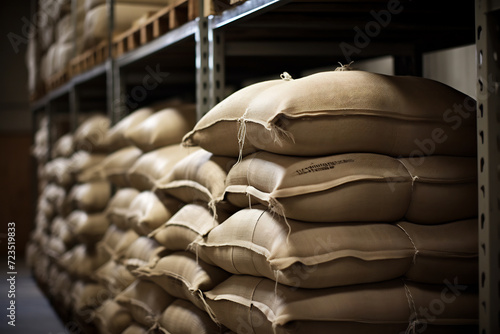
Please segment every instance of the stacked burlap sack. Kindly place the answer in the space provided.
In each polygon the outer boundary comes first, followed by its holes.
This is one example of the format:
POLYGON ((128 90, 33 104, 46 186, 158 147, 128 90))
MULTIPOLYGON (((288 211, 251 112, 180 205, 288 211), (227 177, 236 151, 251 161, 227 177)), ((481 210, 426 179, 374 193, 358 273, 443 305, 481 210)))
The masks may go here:
MULTIPOLYGON (((263 82, 242 89, 220 103, 204 116, 182 142, 187 146, 200 146, 214 156, 224 156, 238 161, 227 173, 223 192, 216 202, 227 202, 241 209, 224 221, 194 238, 189 247, 205 264, 218 267, 234 275, 202 295, 216 321, 238 333, 398 333, 411 332, 440 333, 468 333, 477 330, 477 183, 475 149, 475 100, 443 84, 422 78, 385 76, 361 71, 335 71, 316 74, 294 80, 284 73, 281 80, 263 82)), ((154 232, 155 239, 161 236, 161 229, 154 232)))

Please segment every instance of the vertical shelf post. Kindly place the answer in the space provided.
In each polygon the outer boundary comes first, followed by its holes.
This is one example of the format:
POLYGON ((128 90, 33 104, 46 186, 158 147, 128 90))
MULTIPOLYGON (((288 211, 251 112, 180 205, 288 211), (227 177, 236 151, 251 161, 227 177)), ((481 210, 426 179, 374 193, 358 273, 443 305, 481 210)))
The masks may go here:
POLYGON ((209 54, 209 73, 210 91, 209 108, 213 107, 225 98, 225 60, 224 37, 223 32, 213 28, 213 17, 209 18, 208 32, 209 54))
POLYGON ((480 334, 495 334, 500 332, 500 293, 499 289, 500 281, 500 158, 500 101, 499 90, 500 68, 499 54, 500 32, 500 1, 494 1, 476 0, 476 50, 478 75, 477 80, 477 97, 478 117, 477 121, 478 147, 478 170, 479 242, 479 308, 480 334))
POLYGON ((203 0, 200 0, 200 16, 196 19, 198 23, 198 28, 195 33, 196 51, 195 57, 196 67, 196 89, 197 119, 200 119, 210 108, 210 98, 209 65, 209 53, 208 30, 208 19, 203 16, 203 0))

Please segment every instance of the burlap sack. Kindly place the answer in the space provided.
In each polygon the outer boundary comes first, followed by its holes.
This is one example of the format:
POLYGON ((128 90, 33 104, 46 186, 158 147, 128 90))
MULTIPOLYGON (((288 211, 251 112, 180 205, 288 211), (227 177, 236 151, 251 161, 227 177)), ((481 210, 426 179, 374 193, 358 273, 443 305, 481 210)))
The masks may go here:
POLYGON ((106 116, 100 115, 94 115, 86 120, 75 130, 74 137, 75 150, 81 150, 89 152, 105 152, 108 150, 105 139, 108 130, 110 125, 110 120, 106 116))
POLYGON ((53 236, 49 236, 49 239, 45 248, 45 251, 48 256, 55 260, 59 259, 61 255, 65 253, 67 249, 64 243, 60 238, 53 236))
POLYGON ((188 300, 201 309, 211 313, 206 307, 203 296, 203 291, 208 291, 227 278, 229 274, 220 268, 207 264, 200 260, 196 260, 196 255, 188 252, 175 252, 141 267, 134 272, 139 278, 152 281, 160 286, 167 292, 174 297, 188 300))
POLYGON ((228 217, 228 214, 220 210, 216 219, 205 203, 194 204, 187 204, 183 207, 165 223, 152 232, 149 236, 153 238, 167 249, 180 251, 189 250, 191 245, 194 241, 202 238, 208 234, 211 230, 228 217))
POLYGON ((413 280, 428 283, 438 283, 457 277, 461 283, 472 284, 477 282, 477 231, 477 220, 459 221, 446 224, 427 226, 402 222, 397 224, 377 223, 341 223, 331 224, 302 222, 289 219, 286 223, 281 216, 259 209, 245 209, 238 212, 209 232, 207 238, 195 240, 193 245, 201 259, 234 274, 244 274, 266 277, 288 286, 307 288, 320 288, 382 281, 397 278, 406 274, 413 280))
POLYGON ((142 236, 140 236, 120 251, 116 253, 116 258, 119 262, 123 264, 131 271, 138 268, 146 265, 149 263, 156 263, 163 255, 165 248, 157 243, 154 239, 152 239, 142 236))
POLYGON ((72 308, 75 316, 84 317, 89 320, 93 319, 92 318, 92 310, 94 310, 101 306, 104 302, 110 298, 109 292, 102 286, 98 284, 93 283, 89 283, 82 281, 76 281, 73 286, 72 290, 67 292, 72 296, 72 308))
POLYGON ((149 329, 144 327, 139 324, 135 323, 133 323, 133 324, 123 331, 122 334, 147 334, 149 333, 149 329))
POLYGON ((123 307, 111 299, 107 299, 93 314, 93 322, 98 329, 99 333, 106 334, 121 334, 132 322, 132 318, 128 310, 123 307))
POLYGON ((147 235, 164 223, 183 206, 183 203, 174 198, 170 197, 164 199, 163 204, 152 191, 144 191, 136 196, 130 205, 127 216, 128 223, 129 227, 135 230, 140 235, 147 235))
POLYGON ((97 182, 92 182, 74 185, 69 194, 68 199, 74 208, 88 212, 96 212, 104 210, 111 196, 111 187, 108 181, 95 181, 97 182))
POLYGON ((233 204, 240 207, 248 207, 250 201, 254 203, 260 202, 279 214, 292 219, 315 222, 375 221, 380 222, 396 221, 405 217, 412 222, 429 224, 471 218, 477 215, 477 174, 474 158, 432 156, 417 159, 395 159, 388 156, 366 153, 341 154, 332 156, 306 158, 285 156, 264 152, 259 152, 246 157, 232 168, 227 176, 225 197, 233 204))
POLYGON ((450 282, 438 285, 421 285, 398 279, 384 282, 332 288, 307 290, 285 287, 268 279, 249 276, 235 275, 219 285, 213 290, 206 293, 208 303, 221 323, 237 333, 353 333, 378 333, 382 334, 411 332, 440 333, 473 333, 477 328, 477 293, 473 288, 450 282))
POLYGON ((218 334, 222 333, 221 329, 210 317, 207 313, 201 310, 187 300, 177 299, 166 308, 166 309, 162 314, 158 322, 159 326, 158 330, 162 333, 167 334, 173 333, 196 334, 218 334))
POLYGON ((166 176, 171 170, 176 163, 194 151, 193 149, 188 149, 184 148, 179 145, 171 145, 152 151, 141 156, 128 171, 128 178, 131 186, 141 191, 148 190, 152 190, 158 180, 166 176))
POLYGON ((54 182, 62 187, 66 188, 72 185, 75 180, 73 176, 71 171, 72 167, 71 160, 66 158, 56 158, 45 164, 44 171, 48 181, 50 182, 54 182))
POLYGON ((334 71, 314 74, 297 80, 272 81, 260 84, 265 86, 250 86, 233 94, 206 114, 183 140, 185 146, 198 145, 215 154, 237 157, 241 150, 243 155, 259 150, 295 156, 314 156, 353 152, 368 152, 399 156, 431 155, 435 154, 472 156, 476 153, 475 112, 476 104, 473 99, 444 84, 425 78, 389 76, 360 71, 334 71))
POLYGON ((59 261, 59 265, 67 271, 71 276, 86 280, 92 277, 96 269, 110 259, 105 253, 97 249, 82 244, 74 247, 70 250, 63 254, 59 261))
POLYGON ((52 157, 55 158, 61 157, 65 158, 69 158, 74 152, 73 134, 67 134, 62 136, 54 143, 54 145, 52 149, 52 157))
POLYGON ((130 230, 123 230, 114 225, 110 225, 102 238, 97 245, 101 249, 112 257, 117 253, 121 251, 120 247, 128 247, 129 244, 139 237, 134 231, 130 230))
POLYGON ((89 153, 81 150, 76 152, 71 156, 70 161, 70 172, 73 176, 75 180, 82 174, 86 172, 87 169, 93 168, 102 162, 107 156, 106 154, 93 153, 89 153))
POLYGON ((76 238, 67 223, 66 219, 59 216, 54 218, 50 227, 51 235, 60 239, 68 249, 76 242, 76 238))
POLYGON ((124 265, 120 264, 115 261, 111 259, 104 264, 96 270, 94 278, 99 283, 103 286, 110 292, 112 296, 115 296, 121 292, 135 281, 135 278, 132 274, 124 265))
POLYGON ((81 243, 90 245, 94 245, 102 239, 107 231, 109 226, 109 222, 104 213, 96 213, 90 214, 79 210, 75 210, 67 218, 68 227, 70 228, 72 233, 77 239, 81 243))
POLYGON ((124 230, 128 229, 128 225, 127 216, 129 207, 133 200, 140 192, 133 188, 123 188, 118 190, 110 200, 107 207, 105 212, 107 217, 111 224, 115 225, 119 228, 124 230))
POLYGON ((152 282, 140 279, 138 279, 122 292, 115 297, 116 302, 128 310, 134 320, 138 323, 144 326, 149 327, 153 326, 158 320, 163 312, 175 299, 166 292, 159 286, 152 282))
POLYGON ((119 187, 129 187, 129 182, 127 176, 127 172, 142 154, 142 151, 133 146, 129 146, 121 149, 109 155, 100 163, 92 168, 89 168, 78 176, 78 182, 88 182, 98 180, 104 180, 106 179, 116 186, 119 187))
POLYGON ((182 106, 164 109, 156 112, 140 123, 128 128, 125 133, 125 137, 136 146, 145 152, 154 150, 166 146, 180 143, 184 135, 193 128, 196 122, 196 109, 195 105, 180 105, 182 106))
POLYGON ((208 203, 212 205, 217 201, 221 201, 225 187, 225 181, 228 172, 236 162, 236 159, 216 156, 204 150, 200 150, 191 154, 177 163, 168 175, 156 183, 156 192, 159 197, 165 195, 173 196, 186 203, 200 201, 208 203))
POLYGON ((125 135, 129 129, 133 128, 148 118, 149 116, 153 114, 153 109, 147 107, 136 110, 129 115, 125 117, 113 126, 109 130, 106 135, 106 141, 110 151, 116 151, 125 147, 130 146, 130 142, 125 135))
MULTIPOLYGON (((108 31, 108 20, 107 5, 100 5, 87 12, 84 23, 84 39, 85 47, 91 47, 102 41, 106 40, 108 31)), ((148 12, 153 12, 159 10, 162 6, 149 4, 148 5, 138 4, 129 4, 117 3, 114 8, 115 13, 114 30, 115 33, 119 33, 124 31, 131 27, 132 22, 148 12)))

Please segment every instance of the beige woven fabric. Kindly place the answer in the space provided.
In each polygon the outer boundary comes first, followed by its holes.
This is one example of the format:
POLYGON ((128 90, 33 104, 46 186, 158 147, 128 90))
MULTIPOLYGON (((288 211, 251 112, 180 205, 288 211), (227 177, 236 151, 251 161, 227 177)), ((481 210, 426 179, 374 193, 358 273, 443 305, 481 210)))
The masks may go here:
POLYGON ((114 225, 110 225, 107 229, 104 235, 97 245, 99 247, 104 251, 110 255, 111 257, 115 255, 118 245, 123 242, 124 239, 133 238, 129 240, 131 241, 135 240, 134 234, 131 234, 130 231, 123 230, 114 225))
POLYGON ((164 198, 163 204, 153 192, 145 191, 137 195, 131 203, 128 211, 127 218, 129 227, 135 230, 140 235, 147 235, 164 223, 183 206, 183 203, 173 198, 164 198))
POLYGON ((122 334, 147 334, 149 330, 149 328, 146 328, 136 323, 133 323, 133 324, 123 331, 122 334))
POLYGON ((59 265, 67 271, 71 276, 86 280, 92 277, 96 269, 109 260, 109 256, 105 253, 93 247, 87 246, 83 244, 79 244, 68 251, 59 259, 59 265))
POLYGON ((158 322, 160 327, 159 328, 160 332, 167 334, 173 333, 194 334, 218 334, 222 333, 220 327, 211 319, 207 313, 201 310, 187 300, 178 299, 168 306, 161 316, 158 322))
POLYGON ((128 128, 125 134, 126 138, 132 143, 145 152, 154 150, 166 146, 180 143, 184 135, 193 128, 196 122, 196 109, 195 105, 178 105, 180 106, 164 109, 156 112, 140 123, 128 128))
POLYGON ((94 245, 102 239, 108 230, 109 222, 104 213, 96 213, 90 214, 79 210, 75 210, 67 218, 67 223, 73 234, 79 242, 90 245, 94 245))
POLYGON ((109 129, 110 125, 110 120, 106 116, 100 115, 94 115, 86 120, 75 130, 74 137, 75 150, 83 150, 89 152, 107 152, 108 148, 106 145, 106 134, 109 129))
POLYGON ((124 230, 128 229, 128 225, 127 216, 129 207, 132 202, 135 198, 140 192, 133 188, 122 188, 117 191, 110 200, 107 207, 105 212, 108 219, 111 223, 124 230))
POLYGON ((257 334, 278 333, 403 333, 407 330, 420 330, 425 324, 428 333, 471 333, 476 328, 478 314, 477 305, 477 295, 472 288, 460 285, 456 286, 450 281, 448 285, 421 285, 401 280, 395 280, 378 283, 347 286, 334 288, 308 290, 285 287, 268 279, 249 276, 236 275, 231 277, 206 294, 208 303, 221 323, 237 333, 248 332, 257 334), (436 304, 442 305, 438 313, 429 310, 437 310, 436 304))
POLYGON ((123 265, 111 259, 104 264, 95 271, 94 279, 98 282, 108 290, 112 296, 116 296, 117 294, 121 292, 130 285, 136 280, 130 271, 123 265))
POLYGON ((106 139, 105 139, 110 151, 115 151, 121 149, 125 147, 130 146, 130 141, 126 138, 125 134, 130 128, 134 127, 139 124, 153 114, 154 110, 151 108, 144 107, 133 112, 129 115, 125 117, 109 129, 106 135, 106 139))
POLYGON ((92 182, 74 185, 69 193, 68 198, 69 202, 71 203, 73 208, 89 212, 97 212, 105 209, 111 196, 111 187, 108 181, 98 181, 92 182))
POLYGON ((134 273, 140 278, 154 282, 160 286, 171 295, 177 298, 188 300, 202 310, 206 310, 202 292, 210 290, 227 278, 229 274, 218 267, 212 266, 196 259, 194 254, 187 252, 174 252, 138 269, 134 273))
POLYGON ((228 218, 228 214, 220 210, 216 219, 206 204, 200 203, 195 203, 191 204, 187 204, 182 208, 173 216, 149 235, 156 240, 167 249, 180 251, 189 250, 195 251, 189 247, 195 240, 199 240, 205 236, 215 227, 221 222, 228 218))
POLYGON ((127 172, 142 154, 142 151, 133 146, 128 146, 117 151, 109 155, 101 162, 93 167, 89 168, 80 174, 78 178, 78 182, 88 182, 96 180, 108 180, 116 186, 119 187, 129 187, 129 182, 127 176, 127 172))
POLYGON ((176 163, 171 172, 156 183, 156 193, 160 196, 168 195, 173 196, 186 203, 200 201, 212 204, 218 201, 221 201, 225 187, 225 182, 228 172, 236 162, 237 159, 218 156, 204 150, 200 150, 193 153, 176 163))
POLYGON ((285 156, 266 152, 259 152, 248 156, 230 170, 227 177, 225 198, 238 207, 248 207, 249 202, 266 204, 274 211, 288 218, 314 222, 334 222, 367 221, 387 222, 396 221, 405 217, 412 222, 430 224, 477 217, 477 175, 475 158, 433 156, 417 159, 412 165, 410 159, 396 159, 388 156, 368 153, 357 153, 309 158, 285 156))
POLYGON ((144 236, 140 236, 132 242, 127 245, 120 245, 121 251, 116 253, 115 257, 119 262, 123 264, 131 271, 149 263, 155 263, 163 256, 162 254, 165 250, 165 248, 157 243, 154 239, 150 239, 144 236))
POLYGON ((398 224, 378 223, 318 223, 302 222, 289 219, 285 222, 282 217, 261 209, 242 209, 210 231, 205 239, 196 239, 192 246, 203 260, 234 274, 245 274, 255 276, 263 276, 288 286, 307 288, 320 288, 382 281, 397 278, 407 274, 412 280, 430 283, 442 283, 445 279, 452 280, 457 276, 461 283, 468 283, 472 284, 477 282, 477 220, 468 220, 436 225, 420 225, 403 222, 398 224))
POLYGON ((128 171, 128 178, 131 186, 141 191, 147 190, 151 190, 154 188, 156 181, 166 176, 171 170, 176 163, 194 151, 193 149, 188 149, 184 148, 179 145, 171 145, 143 154, 128 171))
POLYGON ((444 84, 425 78, 389 76, 360 71, 333 71, 319 73, 295 80, 284 80, 280 83, 272 81, 248 87, 235 93, 215 107, 200 120, 194 129, 184 139, 185 145, 198 145, 215 154, 237 157, 242 149, 243 156, 259 149, 281 154, 304 156, 315 156, 351 152, 370 152, 398 156, 441 154, 465 156, 475 155, 476 149, 475 116, 475 100, 444 84))
POLYGON ((74 152, 74 146, 73 135, 71 134, 66 134, 62 136, 54 143, 54 146, 52 150, 52 157, 55 158, 61 157, 65 158, 69 158, 74 152))
POLYGON ((93 321, 100 333, 105 334, 120 334, 132 323, 132 318, 128 310, 121 306, 112 299, 108 299, 93 313, 94 317, 93 321))
POLYGON ((159 286, 152 282, 140 279, 138 279, 122 292, 115 297, 115 301, 127 309, 135 321, 143 326, 150 327, 154 325, 168 305, 170 305, 175 299, 166 292, 159 286))

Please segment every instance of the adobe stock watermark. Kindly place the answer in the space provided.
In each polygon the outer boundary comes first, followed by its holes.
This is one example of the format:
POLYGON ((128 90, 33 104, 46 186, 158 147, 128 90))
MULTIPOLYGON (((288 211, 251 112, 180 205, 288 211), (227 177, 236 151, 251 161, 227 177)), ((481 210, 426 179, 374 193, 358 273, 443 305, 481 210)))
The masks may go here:
MULTIPOLYGON (((10 32, 6 36, 10 43, 13 49, 16 54, 20 51, 20 46, 24 44, 25 45, 28 43, 29 39, 34 37, 37 28, 45 27, 50 20, 56 20, 57 11, 47 8, 44 12, 41 7, 31 18, 31 20, 24 16, 20 19, 21 23, 22 21, 21 34, 10 32)), ((61 6, 66 2, 63 0, 56 0, 50 3, 52 7, 61 6)))
POLYGON ((370 11, 370 14, 374 19, 366 23, 363 29, 356 25, 353 29, 355 33, 353 44, 350 44, 342 41, 339 46, 347 62, 351 62, 352 60, 351 56, 360 54, 364 48, 368 47, 373 38, 377 37, 382 31, 385 28, 391 23, 393 15, 400 14, 404 8, 399 0, 389 0, 386 8, 377 12, 373 10, 370 11))
POLYGON ((429 325, 439 317, 445 310, 447 305, 454 303, 459 296, 465 291, 467 290, 468 286, 459 284, 456 276, 452 283, 447 279, 443 280, 444 286, 438 298, 436 298, 430 301, 428 305, 424 306, 420 305, 412 311, 409 320, 409 326, 407 330, 399 333, 400 334, 408 334, 425 333, 429 325))

